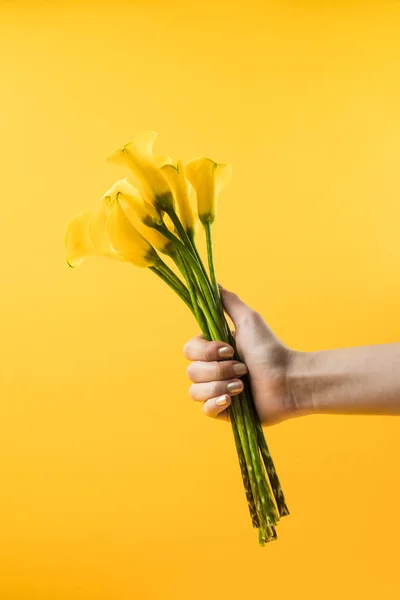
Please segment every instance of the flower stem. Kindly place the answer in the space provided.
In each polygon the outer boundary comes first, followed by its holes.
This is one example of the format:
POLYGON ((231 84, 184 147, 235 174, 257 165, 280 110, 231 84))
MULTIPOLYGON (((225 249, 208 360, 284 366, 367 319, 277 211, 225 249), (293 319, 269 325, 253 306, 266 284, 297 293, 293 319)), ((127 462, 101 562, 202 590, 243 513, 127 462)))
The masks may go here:
MULTIPOLYGON (((212 285, 209 280, 207 272, 197 250, 194 239, 194 235, 186 232, 175 210, 173 208, 167 213, 173 222, 178 233, 182 241, 186 247, 197 261, 204 276, 205 282, 212 292, 212 285)), ((218 290, 218 294, 213 300, 213 305, 218 306, 219 292, 218 290)))
MULTIPOLYGON (((159 260, 157 265, 160 270, 168 277, 172 280, 177 288, 189 299, 190 299, 189 291, 188 290, 182 281, 170 267, 159 257, 159 260)), ((173 256, 170 257, 173 258, 173 256)))
POLYGON ((196 294, 196 289, 190 276, 184 258, 178 249, 173 258, 179 268, 186 279, 190 296, 191 302, 196 319, 202 330, 208 329, 208 323, 203 313, 198 304, 196 294))
POLYGON ((149 267, 149 269, 164 281, 172 290, 176 292, 178 296, 182 299, 191 311, 193 314, 194 312, 193 307, 189 297, 181 291, 169 277, 163 271, 160 267, 149 267))
MULTIPOLYGON (((207 221, 204 225, 206 237, 206 242, 208 261, 210 276, 218 310, 220 314, 224 329, 226 334, 230 336, 230 329, 224 315, 224 311, 221 299, 220 292, 216 277, 213 247, 211 229, 211 223, 207 221)), ((194 246, 197 254, 197 248, 194 246)))
POLYGON ((206 222, 204 226, 206 237, 206 241, 208 260, 209 269, 210 277, 216 299, 220 302, 220 293, 216 278, 214 259, 213 252, 213 248, 211 230, 211 226, 210 222, 206 222))

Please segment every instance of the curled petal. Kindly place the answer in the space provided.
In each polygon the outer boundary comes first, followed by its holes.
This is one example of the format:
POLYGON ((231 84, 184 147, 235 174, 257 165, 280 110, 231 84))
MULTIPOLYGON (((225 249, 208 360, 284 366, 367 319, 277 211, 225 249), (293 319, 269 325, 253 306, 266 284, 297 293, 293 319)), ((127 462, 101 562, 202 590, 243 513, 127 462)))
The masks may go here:
POLYGON ((109 240, 106 230, 106 223, 109 211, 108 201, 104 197, 98 209, 93 212, 88 224, 88 234, 97 254, 106 256, 113 255, 114 253, 109 240))
POLYGON ((193 232, 195 228, 195 217, 190 203, 189 194, 189 184, 185 177, 182 161, 178 161, 177 166, 170 164, 166 164, 161 168, 170 186, 179 209, 180 218, 185 230, 193 232))
POLYGON ((170 164, 173 162, 171 157, 162 155, 158 155, 153 157, 156 165, 161 168, 162 167, 165 165, 170 164))
POLYGON ((232 179, 232 166, 229 164, 217 164, 215 171, 215 176, 216 196, 218 197, 221 192, 225 189, 232 179))
POLYGON ((137 266, 142 267, 146 267, 154 265, 157 260, 157 255, 152 247, 137 230, 132 224, 117 201, 113 205, 107 220, 106 229, 112 246, 115 251, 122 256, 124 260, 131 262, 137 266))
POLYGON ((169 255, 173 253, 174 249, 172 242, 165 237, 162 233, 151 227, 149 227, 140 222, 137 224, 137 228, 141 235, 157 250, 165 254, 169 255))
POLYGON ((129 167, 133 175, 135 185, 139 190, 144 199, 155 206, 158 210, 167 210, 172 206, 173 202, 171 191, 167 182, 153 156, 153 146, 154 142, 157 138, 157 134, 153 131, 144 131, 121 149, 115 151, 109 158, 111 162, 129 167))
POLYGON ((105 197, 109 197, 112 202, 118 199, 125 212, 129 211, 133 214, 136 214, 141 221, 147 224, 160 223, 161 219, 160 213, 149 203, 143 200, 136 188, 130 184, 127 178, 115 182, 112 187, 106 192, 105 197))
POLYGON ((93 213, 85 212, 79 214, 72 220, 68 226, 65 237, 66 256, 68 264, 72 267, 78 267, 86 256, 94 256, 96 253, 93 243, 91 241, 88 230, 88 225, 93 213))
POLYGON ((231 166, 216 163, 209 158, 199 157, 186 164, 185 171, 186 176, 196 191, 199 218, 204 223, 210 223, 214 221, 216 210, 216 202, 219 194, 229 182, 231 178, 231 166))
POLYGON ((111 245, 106 230, 106 222, 103 204, 98 210, 92 213, 90 212, 80 213, 72 220, 67 229, 65 240, 67 259, 68 264, 72 267, 78 267, 82 263, 83 259, 89 256, 102 256, 118 260, 123 260, 123 257, 114 250, 111 245))

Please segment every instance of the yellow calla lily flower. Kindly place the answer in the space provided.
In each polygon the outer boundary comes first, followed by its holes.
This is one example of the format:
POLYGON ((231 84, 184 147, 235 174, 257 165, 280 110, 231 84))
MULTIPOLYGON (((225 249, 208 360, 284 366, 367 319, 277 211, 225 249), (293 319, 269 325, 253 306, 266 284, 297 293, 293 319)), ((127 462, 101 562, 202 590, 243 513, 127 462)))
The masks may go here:
POLYGON ((85 212, 79 214, 72 220, 67 229, 65 239, 66 254, 67 262, 70 267, 78 267, 87 256, 105 256, 119 260, 121 259, 117 252, 112 248, 110 243, 106 244, 104 238, 101 242, 101 245, 96 245, 95 241, 100 238, 92 239, 90 232, 90 225, 93 221, 94 213, 89 212, 85 212))
POLYGON ((194 233, 196 221, 195 216, 190 203, 189 194, 189 185, 184 172, 182 161, 179 160, 176 166, 168 163, 163 165, 161 169, 165 176, 171 188, 179 209, 180 218, 183 226, 187 232, 194 233))
MULTIPOLYGON (((141 235, 157 250, 162 253, 169 255, 173 254, 175 250, 173 245, 171 241, 166 238, 162 233, 153 228, 147 226, 139 221, 136 226, 141 235)), ((130 214, 126 213, 128 217, 128 219, 130 214)))
POLYGON ((144 237, 139 232, 134 226, 124 212, 117 199, 113 204, 106 222, 106 229, 112 248, 126 260, 140 267, 145 267, 154 266, 157 262, 158 256, 154 249, 144 237))
POLYGON ((216 202, 220 193, 232 179, 232 172, 231 165, 227 164, 218 164, 208 158, 203 157, 199 157, 188 162, 185 167, 185 175, 193 186, 196 192, 199 218, 203 224, 211 223, 215 220, 216 206, 216 202))
MULTIPOLYGON (((103 197, 108 198, 111 202, 118 201, 125 214, 132 224, 147 241, 155 248, 161 252, 167 254, 171 254, 173 250, 172 244, 164 235, 153 228, 154 224, 162 224, 162 218, 159 212, 150 204, 142 199, 135 187, 130 184, 127 178, 115 182, 103 197)), ((168 218, 167 214, 164 218, 168 218)))
POLYGON ((161 223, 162 218, 159 212, 155 209, 153 205, 143 199, 136 188, 130 184, 127 178, 125 178, 114 183, 109 190, 105 193, 103 198, 109 198, 111 202, 118 200, 121 204, 123 208, 128 207, 132 212, 136 214, 139 220, 147 225, 152 226, 150 225, 161 223))
POLYGON ((104 198, 99 209, 92 213, 88 212, 77 215, 68 226, 65 238, 65 242, 68 264, 72 267, 78 267, 87 256, 103 256, 122 261, 127 261, 141 267, 153 266, 157 261, 157 254, 154 249, 140 234, 130 222, 117 201, 111 202, 109 198, 104 198))
POLYGON ((133 174, 135 183, 144 199, 151 204, 158 210, 170 210, 173 206, 173 197, 167 181, 162 172, 153 154, 153 145, 158 136, 154 131, 146 130, 136 137, 122 148, 114 151, 108 160, 113 163, 129 167, 133 174))

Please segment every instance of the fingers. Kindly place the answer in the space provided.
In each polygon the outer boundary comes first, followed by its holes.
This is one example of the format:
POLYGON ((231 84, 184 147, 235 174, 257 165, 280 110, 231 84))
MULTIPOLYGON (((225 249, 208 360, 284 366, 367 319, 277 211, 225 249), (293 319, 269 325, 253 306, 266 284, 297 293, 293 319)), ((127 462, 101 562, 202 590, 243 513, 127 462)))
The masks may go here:
POLYGON ((192 361, 187 370, 189 378, 193 383, 190 389, 190 394, 193 400, 203 403, 203 411, 205 415, 215 418, 217 417, 228 420, 228 413, 225 409, 231 404, 231 397, 240 393, 243 389, 243 382, 237 378, 247 373, 247 366, 240 362, 232 359, 234 355, 234 349, 227 343, 220 341, 209 341, 200 335, 188 341, 184 347, 184 354, 186 358, 192 361))
POLYGON ((205 415, 210 417, 215 418, 219 417, 221 419, 228 420, 229 418, 228 413, 225 409, 231 404, 231 399, 229 395, 225 394, 220 396, 208 399, 203 405, 203 411, 205 415))
POLYGON ((243 382, 239 379, 233 379, 235 380, 216 381, 204 383, 196 383, 191 386, 189 392, 192 399, 196 401, 203 402, 218 396, 229 395, 231 396, 236 395, 242 392, 244 387, 243 382))
POLYGON ((239 377, 244 375, 247 373, 247 369, 246 365, 237 361, 230 361, 214 361, 208 362, 200 361, 196 361, 190 364, 187 369, 187 373, 190 380, 194 383, 199 383, 225 380, 239 377))
POLYGON ((228 344, 221 341, 207 341, 201 336, 197 336, 188 341, 185 345, 183 351, 186 358, 193 361, 214 361, 232 358, 234 355, 234 349, 228 344))

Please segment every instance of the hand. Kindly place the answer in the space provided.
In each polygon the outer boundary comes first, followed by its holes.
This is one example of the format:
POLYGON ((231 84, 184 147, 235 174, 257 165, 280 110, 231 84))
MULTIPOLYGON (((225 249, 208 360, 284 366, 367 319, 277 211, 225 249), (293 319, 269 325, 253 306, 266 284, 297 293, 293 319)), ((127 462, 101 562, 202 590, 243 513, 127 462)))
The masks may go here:
POLYGON ((262 424, 273 424, 294 416, 296 407, 290 387, 288 375, 292 352, 274 334, 260 315, 240 300, 238 296, 222 288, 221 295, 225 310, 231 318, 235 326, 235 338, 238 352, 243 362, 232 360, 234 352, 232 346, 220 341, 207 341, 201 336, 194 337, 184 345, 184 356, 193 362, 188 367, 188 375, 193 384, 190 389, 190 394, 193 400, 203 402, 203 411, 208 416, 227 419, 226 409, 231 401, 231 396, 239 394, 244 388, 240 377, 249 372, 255 406, 262 424))

